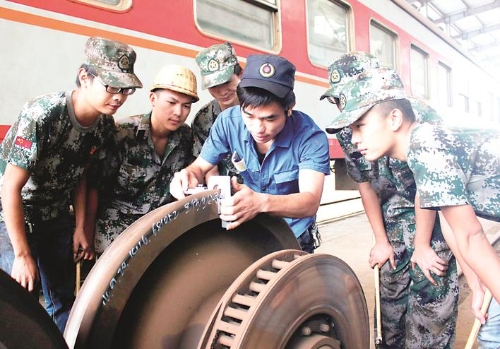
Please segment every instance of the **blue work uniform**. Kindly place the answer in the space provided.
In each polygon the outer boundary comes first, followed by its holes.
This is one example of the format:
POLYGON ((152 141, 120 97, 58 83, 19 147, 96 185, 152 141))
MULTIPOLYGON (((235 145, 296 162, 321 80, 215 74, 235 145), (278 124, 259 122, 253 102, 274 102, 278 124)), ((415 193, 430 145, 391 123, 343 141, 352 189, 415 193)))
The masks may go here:
MULTIPOLYGON (((240 107, 236 106, 222 112, 216 120, 199 156, 211 164, 217 164, 228 154, 236 152, 246 164, 246 170, 240 173, 246 185, 256 192, 277 195, 299 193, 299 171, 309 169, 329 175, 329 156, 328 141, 326 135, 309 116, 299 111, 293 111, 291 116, 287 117, 283 130, 276 137, 261 164, 255 146, 255 142, 252 136, 244 124, 240 107)), ((315 221, 315 216, 300 218, 284 217, 298 239, 315 221)))

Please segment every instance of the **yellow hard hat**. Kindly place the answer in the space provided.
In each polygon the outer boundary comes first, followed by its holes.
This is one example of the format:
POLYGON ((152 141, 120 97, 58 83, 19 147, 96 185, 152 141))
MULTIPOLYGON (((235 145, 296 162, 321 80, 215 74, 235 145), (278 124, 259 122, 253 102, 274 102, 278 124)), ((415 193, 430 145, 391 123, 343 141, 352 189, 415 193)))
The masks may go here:
POLYGON ((192 71, 181 65, 170 64, 161 68, 157 74, 150 90, 152 91, 158 89, 167 89, 185 94, 193 97, 193 102, 197 102, 199 98, 197 94, 197 82, 196 77, 192 71))

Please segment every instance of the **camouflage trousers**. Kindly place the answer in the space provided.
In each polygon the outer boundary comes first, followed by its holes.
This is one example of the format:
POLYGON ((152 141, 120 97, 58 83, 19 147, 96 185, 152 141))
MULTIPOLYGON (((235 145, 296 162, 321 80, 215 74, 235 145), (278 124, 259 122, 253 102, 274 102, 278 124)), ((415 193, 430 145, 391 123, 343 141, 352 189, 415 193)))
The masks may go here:
MULTIPOLYGON (((391 243, 395 251, 396 269, 392 269, 388 261, 380 270, 380 283, 382 330, 382 344, 377 348, 406 349, 426 349, 453 348, 455 339, 455 330, 458 308, 458 296, 459 288, 456 263, 455 258, 448 248, 436 252, 443 259, 449 262, 447 273, 443 277, 433 276, 437 283, 436 287, 432 285, 422 272, 418 266, 412 269, 410 260, 413 250, 402 243, 391 243)), ((375 322, 375 332, 377 326, 375 322)))
POLYGON ((104 252, 106 248, 110 246, 113 241, 130 225, 142 216, 142 215, 127 214, 113 208, 108 208, 101 214, 96 223, 95 237, 94 241, 95 253, 99 256, 104 252))

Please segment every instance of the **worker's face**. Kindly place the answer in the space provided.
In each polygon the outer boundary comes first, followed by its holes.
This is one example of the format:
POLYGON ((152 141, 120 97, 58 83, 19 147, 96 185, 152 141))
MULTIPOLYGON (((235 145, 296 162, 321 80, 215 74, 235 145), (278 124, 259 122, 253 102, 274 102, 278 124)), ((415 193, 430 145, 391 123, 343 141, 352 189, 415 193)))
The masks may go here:
POLYGON ((161 89, 150 93, 150 99, 152 106, 152 116, 166 131, 175 131, 183 124, 184 124, 190 112, 192 103, 192 97, 182 93, 166 89, 161 89))
POLYGON ((286 113, 280 104, 275 102, 268 105, 256 107, 247 106, 242 109, 242 114, 243 120, 249 132, 250 132, 256 143, 261 144, 266 144, 272 142, 275 138, 284 128, 287 116, 291 114, 291 109, 286 113))
POLYGON ((222 110, 226 109, 233 106, 238 105, 238 100, 236 92, 237 87, 240 81, 240 77, 236 74, 232 74, 231 80, 223 84, 212 87, 208 89, 210 93, 218 102, 222 110))
POLYGON ((375 105, 366 113, 360 118, 352 124, 350 126, 353 132, 352 137, 352 142, 357 148, 360 153, 369 161, 373 161, 378 159, 383 156, 388 155, 393 145, 393 138, 394 134, 391 125, 391 119, 390 115, 384 115, 379 105, 375 105))

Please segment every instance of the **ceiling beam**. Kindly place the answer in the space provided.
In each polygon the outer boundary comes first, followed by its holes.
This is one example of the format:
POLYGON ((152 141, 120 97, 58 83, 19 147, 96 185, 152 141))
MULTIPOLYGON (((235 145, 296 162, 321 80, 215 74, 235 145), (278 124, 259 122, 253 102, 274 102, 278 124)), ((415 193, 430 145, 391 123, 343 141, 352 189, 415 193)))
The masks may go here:
POLYGON ((488 50, 494 48, 499 48, 500 46, 500 42, 498 41, 493 42, 488 44, 479 45, 469 48, 469 51, 480 52, 488 50))
POLYGON ((467 17, 472 16, 500 7, 500 0, 496 0, 496 1, 492 3, 471 8, 468 8, 467 10, 453 14, 434 20, 433 22, 437 24, 442 23, 450 24, 460 19, 467 17))
POLYGON ((488 26, 487 26, 480 29, 470 31, 461 33, 462 34, 452 36, 453 39, 457 39, 468 40, 476 36, 493 31, 498 30, 500 30, 500 23, 492 25, 488 26))

